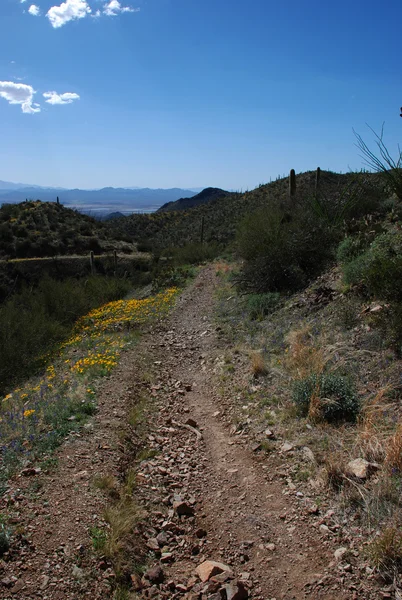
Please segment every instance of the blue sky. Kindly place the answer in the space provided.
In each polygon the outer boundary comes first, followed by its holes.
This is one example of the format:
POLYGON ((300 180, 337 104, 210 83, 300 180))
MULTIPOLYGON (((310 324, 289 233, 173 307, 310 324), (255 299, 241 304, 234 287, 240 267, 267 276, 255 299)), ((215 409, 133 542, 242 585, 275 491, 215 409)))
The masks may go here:
POLYGON ((179 187, 217 186, 229 189, 250 189, 294 168, 297 172, 319 167, 343 172, 363 166, 354 144, 353 127, 369 142, 373 137, 365 125, 366 121, 378 131, 385 120, 386 142, 394 156, 401 138, 402 120, 398 115, 402 100, 400 29, 401 11, 400 1, 388 0, 383 9, 373 0, 304 1, 286 0, 276 3, 266 0, 144 0, 0 0, 0 179, 52 186, 94 188, 106 186, 179 187))

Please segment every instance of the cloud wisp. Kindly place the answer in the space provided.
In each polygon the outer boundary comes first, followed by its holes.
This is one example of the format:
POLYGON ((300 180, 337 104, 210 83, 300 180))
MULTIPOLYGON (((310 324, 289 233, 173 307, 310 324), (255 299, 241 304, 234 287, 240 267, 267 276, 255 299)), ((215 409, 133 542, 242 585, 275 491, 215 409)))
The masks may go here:
POLYGON ((36 4, 35 6, 34 4, 29 7, 28 12, 30 14, 33 16, 40 16, 40 9, 36 4))
POLYGON ((134 9, 134 8, 128 6, 124 7, 118 0, 111 0, 104 5, 103 12, 107 16, 117 16, 118 14, 130 12, 139 12, 139 8, 134 9))
POLYGON ((32 86, 24 84, 5 81, 0 81, 0 97, 5 99, 11 104, 15 104, 20 105, 23 113, 30 114, 40 113, 40 105, 33 103, 33 97, 36 92, 32 86))
POLYGON ((70 93, 68 92, 60 94, 54 91, 50 91, 42 94, 45 99, 46 103, 53 105, 59 105, 70 104, 74 101, 80 99, 79 95, 75 93, 70 93))
POLYGON ((86 0, 67 0, 58 6, 51 7, 46 14, 53 28, 59 28, 61 27, 70 21, 84 18, 92 12, 91 9, 86 0))

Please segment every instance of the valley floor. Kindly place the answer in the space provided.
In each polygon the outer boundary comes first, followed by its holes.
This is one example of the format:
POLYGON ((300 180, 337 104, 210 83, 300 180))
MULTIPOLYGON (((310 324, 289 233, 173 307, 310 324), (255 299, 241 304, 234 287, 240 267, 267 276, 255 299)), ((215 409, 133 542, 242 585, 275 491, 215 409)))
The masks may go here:
MULTIPOLYGON (((178 300, 171 316, 148 329, 137 346, 124 355, 118 367, 104 383, 98 398, 99 412, 81 433, 70 436, 58 453, 58 466, 48 474, 24 472, 13 481, 2 501, 1 512, 9 514, 17 535, 7 560, 0 563, 0 597, 28 599, 112 598, 116 575, 115 558, 93 553, 97 543, 101 545, 105 506, 123 510, 121 482, 126 481, 132 458, 136 454, 135 480, 131 490, 138 514, 134 536, 121 547, 109 513, 109 533, 116 533, 114 555, 121 553, 117 598, 251 599, 366 599, 392 596, 367 574, 360 562, 357 546, 336 521, 332 510, 321 510, 309 496, 289 484, 286 477, 289 448, 279 444, 268 461, 253 437, 233 426, 232 400, 237 391, 222 387, 218 366, 227 344, 213 319, 214 293, 220 281, 213 266, 207 266, 178 300), (226 564, 216 568, 217 575, 202 583, 195 569, 206 560, 226 564), (109 479, 116 482, 103 491, 93 483, 109 479), (132 414, 146 396, 147 400, 139 418, 132 414), (135 562, 144 564, 145 577, 135 567, 135 562), (136 420, 142 433, 136 432, 136 420)), ((250 385, 250 372, 239 355, 237 369, 245 387, 250 385)))

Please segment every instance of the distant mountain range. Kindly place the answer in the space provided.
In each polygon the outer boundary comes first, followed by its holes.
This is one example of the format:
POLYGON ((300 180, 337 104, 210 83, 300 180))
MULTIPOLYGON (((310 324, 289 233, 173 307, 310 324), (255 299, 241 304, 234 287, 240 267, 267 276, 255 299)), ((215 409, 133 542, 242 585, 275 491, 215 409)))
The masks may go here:
POLYGON ((184 197, 189 198, 196 195, 199 188, 189 189, 174 188, 168 189, 134 188, 118 188, 108 187, 96 190, 69 189, 45 187, 0 181, 0 205, 6 203, 19 203, 26 199, 31 200, 51 201, 55 202, 58 196, 60 203, 71 208, 75 208, 83 212, 98 216, 113 212, 120 212, 125 215, 134 212, 153 212, 166 203, 173 202, 184 197))

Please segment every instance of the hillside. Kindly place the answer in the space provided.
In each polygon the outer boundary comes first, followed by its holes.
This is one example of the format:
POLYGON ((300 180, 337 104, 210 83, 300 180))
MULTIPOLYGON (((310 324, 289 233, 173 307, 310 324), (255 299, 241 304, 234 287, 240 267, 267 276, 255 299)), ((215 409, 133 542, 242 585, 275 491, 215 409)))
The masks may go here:
POLYGON ((209 187, 204 189, 199 193, 189 198, 182 198, 176 201, 167 203, 160 207, 157 212, 171 211, 184 210, 205 204, 217 199, 230 196, 231 193, 219 188, 213 188, 209 187))
POLYGON ((5 204, 0 209, 0 258, 20 258, 43 257, 59 255, 84 254, 92 250, 97 253, 116 249, 120 251, 131 252, 134 247, 130 244, 121 241, 121 237, 114 237, 103 224, 90 217, 56 203, 42 202, 38 200, 16 204, 5 204))
MULTIPOLYGON (((246 215, 270 203, 279 202, 286 204, 288 200, 288 177, 261 186, 245 194, 234 193, 185 210, 172 211, 168 210, 146 215, 131 215, 114 221, 108 225, 114 235, 127 235, 135 241, 157 248, 166 248, 170 246, 181 246, 199 241, 202 217, 205 223, 204 241, 208 243, 216 243, 223 246, 229 244, 234 238, 238 225, 246 215)), ((358 185, 362 188, 365 202, 369 201, 373 192, 372 185, 379 178, 375 175, 366 173, 362 174, 351 173, 339 174, 328 171, 321 171, 320 188, 320 195, 329 203, 336 201, 351 186, 358 185)), ((314 196, 316 171, 311 171, 297 175, 297 190, 294 203, 301 203, 314 196)))

